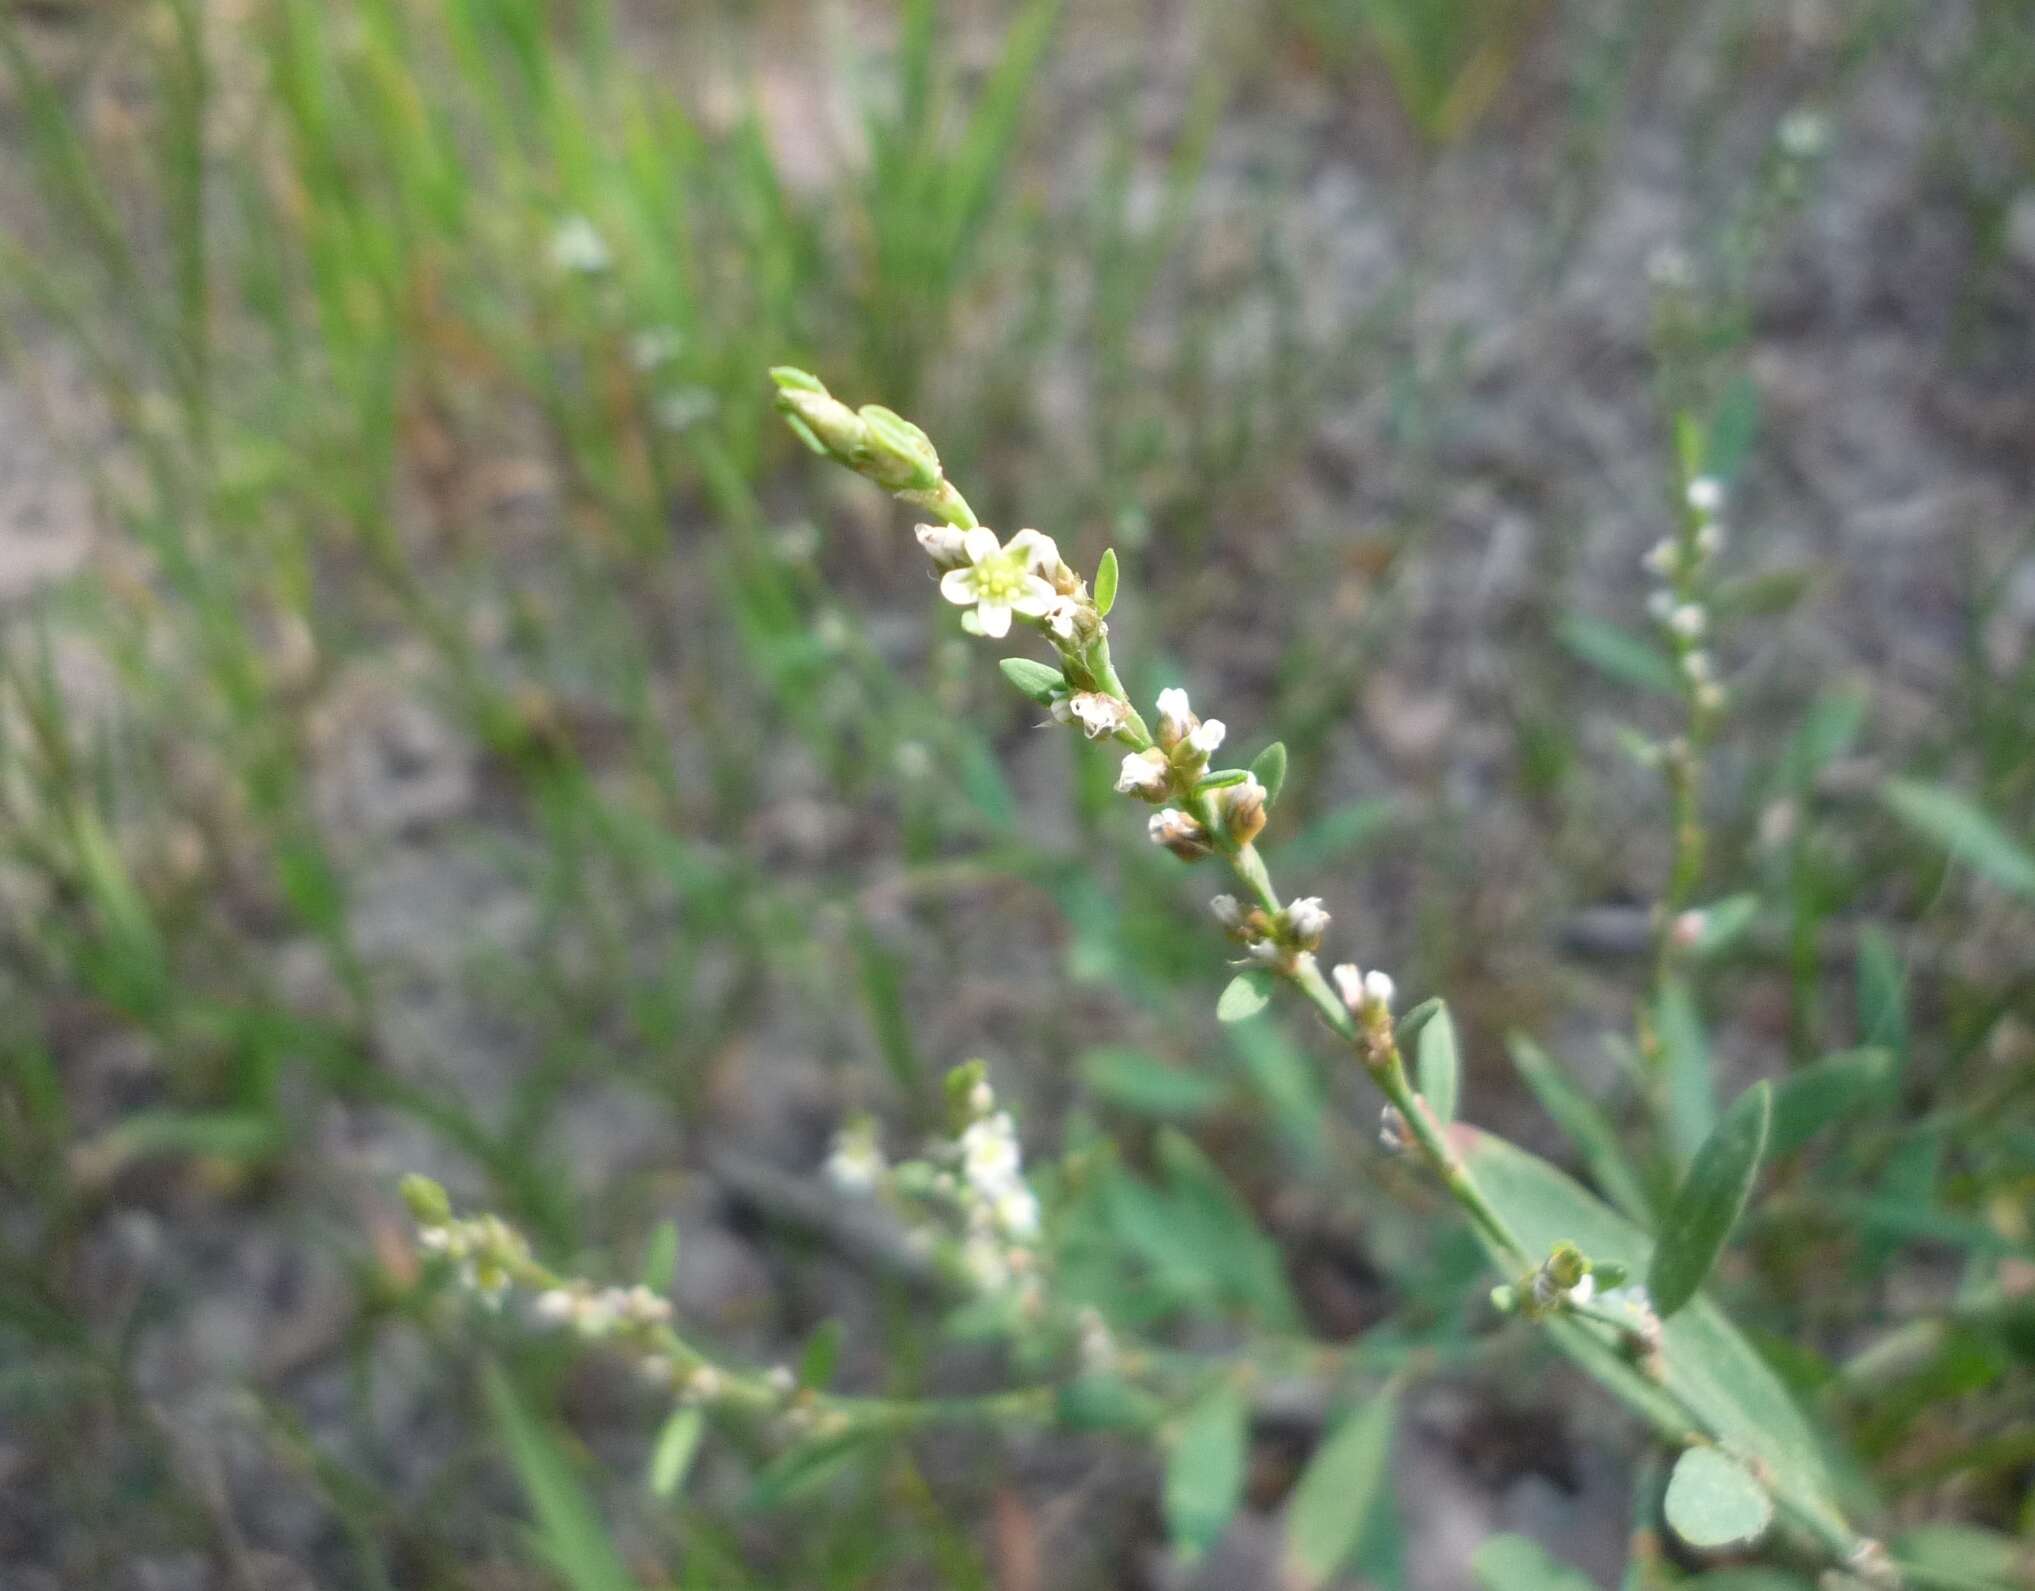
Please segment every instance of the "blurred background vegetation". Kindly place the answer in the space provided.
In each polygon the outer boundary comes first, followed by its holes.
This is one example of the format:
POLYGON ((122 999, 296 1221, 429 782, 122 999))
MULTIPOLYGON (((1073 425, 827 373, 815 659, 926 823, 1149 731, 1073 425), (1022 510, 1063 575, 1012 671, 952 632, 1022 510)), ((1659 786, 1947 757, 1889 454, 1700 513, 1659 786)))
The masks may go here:
POLYGON ((1102 759, 1050 736, 934 607, 905 518, 870 488, 806 461, 769 413, 765 366, 794 361, 923 422, 987 523, 1044 527, 1082 568, 1118 549, 1133 693, 1182 682, 1239 734, 1292 748, 1275 868, 1327 897, 1355 954, 1455 1007, 1469 1115, 1571 1160, 1542 1105, 1612 1142, 1667 831, 1656 775, 1625 753, 1623 727, 1668 728, 1639 557, 1672 521, 1678 421, 1730 485, 1726 669, 1737 710, 1716 760, 1706 898, 1748 902, 1703 967, 1701 1063, 1726 1089, 1868 1044, 1890 1055, 1874 1110, 1788 1155, 1725 1286, 1800 1395, 1838 1422, 1894 1521, 1973 1583, 2020 1584, 2034 1536, 2035 1250, 2035 18, 2023 0, 1084 0, 690 0, 0 0, 0 1579, 11 1591, 595 1586, 603 1532, 638 1583, 692 1587, 1273 1587, 1277 1517, 1319 1411, 1260 1410, 1244 1514, 1200 1565, 1167 1553, 1149 1455, 1100 1435, 918 1441, 793 1481, 722 1443, 668 1496, 642 1481, 663 1408, 625 1377, 423 1289, 394 1177, 426 1169, 595 1275, 665 1270, 699 1334, 761 1363, 844 1321, 843 1382, 898 1390, 995 1382, 994 1357, 942 1331, 907 1265, 841 1213, 815 1173, 845 1112, 921 1129, 941 1070, 983 1054, 1039 1157, 1109 1145, 1116 1193, 1086 1202, 1096 1265, 1145 1267, 1122 1307, 1205 1348, 1254 1319, 1420 1369, 1355 1572, 1374 1585, 1462 1586, 1490 1534, 1523 1532, 1604 1585, 1625 1559, 1642 1445, 1605 1401, 1483 1310, 1479 1257, 1414 1176, 1376 1153, 1374 1107, 1296 1022, 1215 1026, 1212 946, 1179 931, 1207 886, 1137 840, 1102 759), (1167 1202, 1184 1132, 1251 1216, 1213 1242, 1167 1202))

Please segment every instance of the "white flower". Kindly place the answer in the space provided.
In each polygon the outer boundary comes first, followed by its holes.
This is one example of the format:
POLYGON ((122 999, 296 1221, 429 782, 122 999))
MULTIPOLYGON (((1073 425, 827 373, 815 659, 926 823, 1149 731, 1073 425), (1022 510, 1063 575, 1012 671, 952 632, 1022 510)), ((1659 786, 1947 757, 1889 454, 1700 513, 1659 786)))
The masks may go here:
POLYGON ((1652 618, 1664 625, 1671 621, 1676 607, 1674 594, 1666 590, 1656 590, 1647 598, 1647 611, 1652 618))
POLYGON ((1102 738, 1122 728, 1127 721, 1127 708, 1118 698, 1098 692, 1079 692, 1070 699, 1069 710, 1090 740, 1102 738))
POLYGON ((1048 630, 1061 640, 1074 640, 1082 605, 1071 597, 1059 597, 1044 616, 1048 630))
POLYGON ((1690 479, 1686 489, 1686 499, 1689 507, 1697 513, 1706 517, 1713 516, 1720 510, 1723 500, 1723 487, 1715 477, 1704 475, 1690 479))
POLYGON ((1311 947, 1319 944, 1331 921, 1319 897, 1304 897, 1289 904, 1285 910, 1286 928, 1291 937, 1305 946, 1311 947))
POLYGON ((884 1157, 873 1132, 864 1124, 845 1129, 837 1136, 826 1164, 826 1174, 837 1187, 849 1192, 866 1192, 875 1186, 887 1168, 884 1157))
POLYGON ((548 1323, 561 1325, 571 1320, 576 1313, 577 1301, 574 1293, 565 1289, 550 1289, 540 1294, 534 1302, 533 1309, 539 1319, 548 1323))
POLYGON ((725 1386, 724 1378, 716 1366, 701 1364, 691 1370, 685 1379, 683 1390, 686 1399, 695 1402, 711 1402, 720 1396, 725 1386))
POLYGON ((1644 567, 1651 573, 1664 576, 1671 575, 1675 570, 1678 560, 1676 547, 1672 540, 1663 539, 1650 548, 1643 560, 1644 567))
POLYGON ((1245 922, 1246 914, 1242 905, 1234 895, 1220 894, 1210 901, 1210 910, 1225 931, 1231 933, 1239 931, 1245 922))
POLYGON ((1008 635, 1013 612, 1031 619, 1045 616, 1058 598, 1053 586, 1036 571, 1056 565, 1059 557, 1052 541, 1034 530, 1022 530, 1006 545, 1000 544, 994 532, 978 526, 963 532, 962 549, 967 562, 946 572, 941 581, 941 594, 953 604, 972 610, 963 617, 964 628, 993 639, 1008 635))
POLYGON ((1726 703, 1726 695, 1722 687, 1712 681, 1704 681, 1697 686, 1695 693, 1695 701, 1698 708, 1707 713, 1721 712, 1726 703))
POLYGON ((1190 733, 1199 724, 1190 708, 1188 696, 1183 688, 1171 687, 1161 691, 1157 700, 1157 718, 1156 735, 1160 746, 1169 749, 1190 733))
POLYGON ((1588 1304, 1594 1297, 1596 1292, 1596 1282, 1594 1276, 1586 1273, 1575 1285, 1568 1290, 1568 1296, 1571 1302, 1578 1305, 1588 1304))
POLYGON ((1686 654, 1682 660, 1682 669, 1685 675, 1690 681, 1700 685, 1713 679, 1713 670, 1711 660, 1707 652, 1700 650, 1695 650, 1686 654))
POLYGON ((915 527, 915 536, 936 567, 943 572, 960 568, 970 562, 965 547, 965 532, 958 527, 946 524, 920 524, 915 527))
POLYGON ((1700 605, 1689 603, 1675 608, 1668 619, 1669 626, 1675 634, 1684 639, 1693 640, 1700 637, 1706 629, 1707 619, 1705 611, 1700 605))
POLYGON ((993 1196, 1004 1192, 1017 1178, 1021 1163, 1021 1153, 1012 1119, 1007 1112, 996 1112, 972 1123, 962 1134, 959 1141, 963 1172, 970 1184, 979 1192, 993 1196))
POLYGON ((1169 769, 1165 756, 1154 747, 1124 756, 1115 788, 1118 793, 1153 798, 1163 796, 1169 782, 1169 769))
POLYGON ((1804 108, 1790 112, 1782 121, 1778 130, 1778 140, 1783 152, 1795 160, 1808 160, 1820 155, 1827 146, 1829 134, 1826 120, 1816 111, 1804 108))
POLYGON ((1021 1182, 1015 1182, 997 1195, 992 1206, 997 1223, 1008 1236, 1023 1239, 1033 1237, 1038 1232, 1040 1217, 1038 1201, 1030 1188, 1021 1182))
POLYGON ((1355 963, 1336 964, 1331 971, 1331 978, 1344 1004, 1353 1011, 1362 1005, 1365 997, 1365 981, 1363 972, 1355 963))
POLYGON ((1378 970, 1373 970, 1364 975, 1363 990, 1368 999, 1389 1010, 1395 993, 1395 981, 1387 974, 1378 970))
POLYGON ((596 274, 606 271, 613 261, 607 245, 590 220, 582 215, 574 215, 563 221, 553 233, 549 248, 551 262, 558 270, 578 274, 596 274))
POLYGON ((620 1294, 616 1301, 622 1314, 632 1322, 641 1325, 658 1324, 669 1320, 672 1314, 671 1302, 639 1282, 620 1294))
POLYGON ((1226 733, 1226 727, 1222 720, 1211 719, 1202 722, 1185 737, 1190 748, 1203 757, 1211 756, 1223 743, 1226 733))
POLYGON ((1196 818, 1176 808, 1165 808, 1153 815, 1148 822, 1148 834, 1152 841, 1169 849, 1182 858, 1191 859, 1207 854, 1210 848, 1206 831, 1196 818))
POLYGON ((960 1255, 961 1266, 979 1289, 985 1292, 999 1291, 1010 1283, 1011 1273, 1005 1249, 995 1237, 986 1233, 973 1233, 963 1242, 960 1255))
POLYGON ((1715 557, 1723 548, 1726 538, 1724 527, 1714 522, 1704 524, 1699 530, 1696 539, 1696 548, 1699 555, 1706 559, 1715 557))
POLYGON ((794 1374, 787 1366, 779 1365, 771 1367, 764 1379, 771 1390, 781 1396, 789 1396, 795 1389, 797 1384, 794 1374))

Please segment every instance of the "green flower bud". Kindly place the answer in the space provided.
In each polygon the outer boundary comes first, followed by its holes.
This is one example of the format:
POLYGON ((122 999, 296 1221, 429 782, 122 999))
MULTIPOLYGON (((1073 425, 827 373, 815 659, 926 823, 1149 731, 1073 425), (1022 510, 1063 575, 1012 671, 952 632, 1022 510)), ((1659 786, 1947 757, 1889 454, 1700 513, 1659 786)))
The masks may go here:
POLYGON ((412 1173, 404 1177, 400 1186, 401 1195, 415 1220, 422 1226, 443 1226, 452 1219, 452 1211, 448 1195, 441 1185, 427 1177, 412 1173))
POLYGON ((886 408, 871 403, 858 412, 864 431, 860 454, 853 462, 857 469, 892 492, 928 492, 938 486, 942 478, 939 457, 925 431, 886 408))
POLYGON ((862 418, 832 396, 818 379, 790 367, 777 367, 771 373, 778 387, 776 405, 794 431, 809 446, 856 468, 868 440, 868 428, 862 418))

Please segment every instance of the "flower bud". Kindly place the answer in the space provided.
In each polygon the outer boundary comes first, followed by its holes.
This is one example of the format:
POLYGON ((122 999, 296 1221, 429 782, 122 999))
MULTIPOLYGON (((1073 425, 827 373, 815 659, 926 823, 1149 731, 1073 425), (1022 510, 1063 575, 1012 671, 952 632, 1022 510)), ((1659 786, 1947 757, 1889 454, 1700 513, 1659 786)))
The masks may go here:
POLYGON ((1125 755, 1115 787, 1118 793, 1156 802, 1165 798, 1170 780, 1170 771, 1164 754, 1154 747, 1142 751, 1125 755))
POLYGON ((1214 797, 1219 819, 1230 842, 1240 846, 1251 843, 1263 830, 1266 820, 1265 789, 1254 776, 1249 776, 1239 783, 1225 787, 1214 797))
POLYGON ((864 440, 854 466, 878 484, 893 492, 930 491, 942 480, 939 458, 931 440, 922 429, 886 408, 874 404, 863 406, 858 415, 864 426, 864 440))
POLYGON ((810 448, 856 468, 868 438, 868 427, 864 419, 834 398, 817 378, 791 367, 776 367, 770 372, 778 388, 776 406, 810 448))
POLYGON ((1245 928, 1246 912, 1241 903, 1235 896, 1225 893, 1214 897, 1210 902, 1210 910, 1225 933, 1233 937, 1240 936, 1245 928))
POLYGON ((960 527, 944 524, 920 524, 915 527, 915 535, 937 570, 944 573, 968 565, 969 559, 965 547, 965 533, 960 527))
POLYGON ((1367 999, 1382 1011, 1389 1012, 1395 993, 1394 980, 1386 973, 1375 969, 1364 975, 1363 986, 1367 999))
POLYGON ((1723 491, 1721 483, 1713 477, 1705 475, 1690 479, 1686 489, 1686 500, 1691 509, 1706 518, 1714 516, 1722 507, 1723 491))
POLYGON ((1707 626, 1707 617, 1703 608, 1699 605, 1691 603, 1673 609, 1667 621, 1670 628, 1677 636, 1687 640, 1695 640, 1703 635, 1707 626))
POLYGON ((413 1217, 421 1226, 442 1227, 452 1220, 452 1212, 449 1198, 444 1188, 433 1179, 413 1173, 403 1178, 400 1187, 401 1194, 413 1217))
POLYGON ((1187 694, 1184 689, 1173 687, 1161 691, 1157 700, 1157 720, 1155 728, 1155 737, 1159 746, 1169 752, 1199 726, 1199 721, 1191 711, 1187 694))
POLYGON ((1281 936, 1297 948, 1310 951, 1318 948, 1331 920, 1319 897, 1305 897, 1290 903, 1282 915, 1281 936))
POLYGON ((1200 822, 1191 815, 1176 808, 1166 808, 1153 815, 1148 824, 1149 835, 1153 842, 1166 848, 1182 860, 1191 861, 1206 857, 1212 849, 1206 830, 1200 822))

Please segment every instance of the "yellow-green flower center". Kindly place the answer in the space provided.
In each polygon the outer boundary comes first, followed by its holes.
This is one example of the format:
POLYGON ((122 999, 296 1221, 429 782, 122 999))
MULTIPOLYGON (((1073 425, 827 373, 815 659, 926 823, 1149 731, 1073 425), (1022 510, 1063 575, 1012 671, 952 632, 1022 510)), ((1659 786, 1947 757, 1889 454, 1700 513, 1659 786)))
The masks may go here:
POLYGON ((979 601, 996 606, 1010 606, 1025 591, 1026 569, 1020 560, 1006 555, 976 565, 974 571, 974 587, 979 601))

